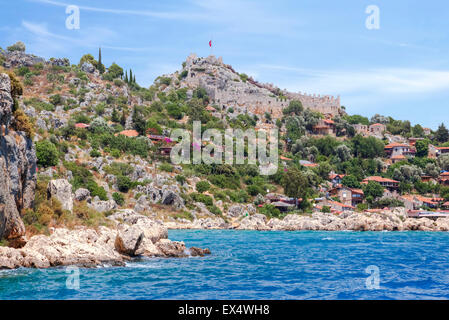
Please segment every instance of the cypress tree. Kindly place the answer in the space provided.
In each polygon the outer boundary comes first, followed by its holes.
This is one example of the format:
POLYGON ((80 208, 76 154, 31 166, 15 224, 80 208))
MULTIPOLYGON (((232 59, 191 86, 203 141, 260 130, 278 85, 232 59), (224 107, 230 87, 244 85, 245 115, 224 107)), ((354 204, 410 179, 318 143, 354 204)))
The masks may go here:
POLYGON ((128 77, 128 72, 126 69, 125 74, 125 78, 124 80, 127 84, 129 82, 128 77))
POLYGON ((102 74, 104 73, 104 65, 102 63, 101 48, 100 46, 99 51, 98 65, 98 69, 101 75, 102 74))
POLYGON ((120 119, 119 114, 115 106, 113 109, 113 111, 111 116, 111 120, 116 123, 120 122, 120 119))
POLYGON ((132 71, 130 68, 129 79, 129 83, 132 83, 133 82, 133 78, 132 71))
POLYGON ((123 127, 124 126, 126 125, 126 118, 125 109, 123 109, 121 118, 120 123, 123 127))

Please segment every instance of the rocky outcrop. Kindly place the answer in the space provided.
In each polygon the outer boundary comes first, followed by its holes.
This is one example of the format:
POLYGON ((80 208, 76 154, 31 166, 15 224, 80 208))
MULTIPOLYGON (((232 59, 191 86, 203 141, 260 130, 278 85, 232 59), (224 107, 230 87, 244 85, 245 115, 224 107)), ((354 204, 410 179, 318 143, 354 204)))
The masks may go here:
POLYGON ((80 227, 74 230, 70 230, 63 228, 54 229, 50 236, 40 235, 32 237, 23 248, 17 249, 5 247, 0 247, 0 269, 9 269, 21 267, 40 268, 45 268, 57 266, 76 265, 86 267, 92 267, 100 265, 122 265, 136 256, 157 257, 174 257, 203 256, 210 253, 210 249, 203 249, 194 247, 187 249, 184 243, 167 239, 167 229, 160 223, 152 220, 129 209, 124 209, 108 217, 116 227, 112 228, 101 226, 96 230, 80 227))
POLYGON ((223 218, 219 217, 211 218, 213 217, 204 218, 196 219, 192 222, 187 220, 182 220, 166 222, 164 224, 167 228, 172 229, 228 229, 232 228, 232 225, 226 222, 223 218))
POLYGON ((254 215, 246 217, 242 219, 239 226, 238 225, 238 229, 253 230, 266 230, 269 228, 266 226, 267 218, 265 215, 259 214, 254 214, 254 215))
POLYGON ((256 211, 254 205, 250 204, 244 205, 246 204, 235 204, 230 207, 227 212, 227 216, 235 218, 235 217, 239 217, 254 214, 256 211))
POLYGON ((74 199, 78 201, 82 201, 87 200, 90 196, 90 191, 88 189, 82 188, 80 188, 75 191, 75 195, 74 199))
POLYGON ((97 197, 94 198, 94 199, 88 206, 95 210, 99 212, 106 212, 111 211, 117 208, 117 205, 115 201, 113 200, 107 200, 105 201, 101 200, 97 197))
POLYGON ((5 60, 3 64, 6 68, 17 67, 27 66, 28 67, 32 66, 38 63, 45 63, 45 59, 36 56, 31 54, 26 54, 25 52, 21 51, 8 51, 4 52, 3 56, 5 60))
POLYGON ((59 179, 55 180, 50 180, 47 189, 47 198, 50 199, 54 198, 58 200, 62 205, 62 209, 72 211, 73 209, 72 187, 70 183, 65 179, 59 179))
POLYGON ((318 213, 300 215, 296 214, 292 214, 286 215, 283 219, 275 218, 268 219, 266 216, 258 213, 246 216, 242 216, 231 219, 229 223, 225 222, 221 217, 195 219, 194 221, 190 221, 183 219, 165 222, 165 226, 170 229, 215 229, 264 230, 295 231, 307 230, 324 231, 449 231, 449 218, 439 218, 435 220, 426 218, 408 218, 405 208, 397 208, 393 210, 385 210, 381 212, 356 212, 346 211, 339 215, 317 212, 318 213))
POLYGON ((12 115, 13 100, 11 94, 11 85, 9 77, 5 74, 0 74, 0 124, 1 128, 0 133, 0 238, 15 239, 19 238, 24 234, 25 230, 20 214, 23 209, 31 208, 33 206, 36 183, 36 156, 34 144, 23 132, 16 132, 8 130, 8 128, 12 115))
POLYGON ((392 211, 386 210, 379 213, 365 212, 361 213, 346 211, 339 215, 335 215, 330 213, 315 213, 311 215, 301 215, 291 214, 286 216, 282 219, 273 218, 268 221, 258 214, 242 219, 237 229, 254 230, 285 230, 289 231, 302 230, 343 231, 349 230, 354 231, 411 231, 415 230, 424 231, 449 231, 449 218, 440 218, 435 220, 424 218, 417 219, 408 217, 404 208, 398 208, 392 211))
POLYGON ((184 200, 181 196, 179 187, 175 185, 164 185, 160 188, 156 187, 153 183, 145 186, 138 186, 137 191, 146 195, 145 201, 148 201, 152 203, 159 203, 172 206, 177 209, 183 209, 185 206, 184 200))

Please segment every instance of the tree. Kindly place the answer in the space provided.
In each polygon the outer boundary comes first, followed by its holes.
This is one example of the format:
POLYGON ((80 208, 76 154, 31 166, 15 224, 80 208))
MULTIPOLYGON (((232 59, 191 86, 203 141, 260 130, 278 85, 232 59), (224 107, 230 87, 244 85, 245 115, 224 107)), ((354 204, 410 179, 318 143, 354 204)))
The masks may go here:
POLYGON ((375 123, 387 124, 389 122, 388 118, 379 114, 375 114, 370 120, 370 123, 374 124, 375 123))
POLYGON ((411 182, 415 182, 421 179, 421 177, 423 173, 422 169, 414 165, 403 165, 398 168, 394 169, 393 174, 393 179, 400 181, 411 182))
POLYGON ((283 184, 285 194, 290 197, 306 199, 308 194, 310 190, 307 177, 299 170, 296 168, 290 168, 286 173, 283 178, 282 184, 283 184))
POLYGON ((369 137, 365 138, 360 135, 356 135, 352 140, 354 154, 356 157, 369 158, 373 158, 382 156, 384 152, 384 143, 380 140, 374 137, 369 137))
POLYGON ((109 68, 107 73, 111 79, 112 80, 117 78, 121 78, 123 75, 124 74, 123 69, 114 62, 113 62, 109 68))
POLYGON ((335 150, 336 155, 340 162, 344 162, 350 160, 352 157, 351 149, 347 146, 343 144, 344 145, 339 145, 335 150))
POLYGON ((439 142, 443 143, 448 141, 449 139, 449 132, 445 126, 443 122, 438 128, 436 132, 435 133, 435 139, 439 142))
POLYGON ((432 176, 430 177, 437 178, 439 176, 440 172, 436 165, 433 163, 428 163, 425 168, 424 170, 426 174, 427 175, 432 176))
POLYGON ((440 155, 437 159, 437 164, 440 168, 440 169, 445 171, 449 171, 449 154, 442 154, 444 155, 440 155))
POLYGON ((412 132, 414 137, 424 137, 424 131, 421 125, 417 124, 413 127, 412 132))
POLYGON ((416 151, 416 156, 421 157, 427 157, 428 153, 428 144, 429 144, 428 140, 417 140, 415 145, 416 151))
POLYGON ((116 108, 117 107, 114 107, 112 113, 111 117, 111 121, 115 123, 119 123, 120 121, 120 117, 118 112, 116 108))
POLYGON ((91 123, 89 129, 91 131, 94 133, 100 134, 110 132, 110 129, 106 121, 101 117, 96 117, 91 123))
POLYGON ((202 123, 206 123, 210 120, 211 116, 207 111, 205 111, 202 101, 198 98, 192 98, 187 104, 187 113, 189 116, 189 120, 192 121, 201 121, 202 123))
POLYGON ((97 69, 99 70, 100 74, 103 74, 105 70, 105 68, 103 64, 102 63, 101 46, 99 49, 99 53, 97 69))
POLYGON ((127 125, 126 124, 126 118, 127 120, 125 109, 124 110, 123 108, 121 117, 120 122, 120 124, 123 126, 127 125))
POLYGON ((38 160, 38 164, 44 167, 53 166, 57 165, 58 163, 58 158, 59 154, 57 149, 55 145, 51 142, 48 140, 41 140, 43 141, 38 141, 36 144, 36 155, 38 160))
POLYGON ((350 124, 358 124, 369 125, 370 123, 368 119, 369 118, 364 117, 360 115, 349 115, 345 116, 345 118, 348 122, 350 124))
POLYGON ((79 62, 79 66, 82 66, 84 62, 92 64, 93 66, 97 66, 98 64, 98 63, 93 56, 94 55, 88 54, 86 54, 82 56, 79 62))
POLYGON ((356 177, 353 175, 347 175, 343 177, 342 181, 342 185, 347 187, 350 188, 360 188, 361 185, 360 184, 356 177))
POLYGON ((383 195, 384 189, 378 182, 373 181, 369 181, 363 188, 364 194, 366 198, 369 202, 373 202, 375 199, 380 197, 383 195))
POLYGON ((301 101, 297 100, 292 100, 291 102, 290 100, 289 106, 283 110, 283 112, 285 115, 293 113, 296 115, 300 115, 303 111, 304 109, 302 104, 301 101))
POLYGON ((18 51, 25 52, 26 48, 24 43, 20 41, 19 41, 14 44, 10 46, 7 47, 7 50, 11 52, 14 51, 18 51))
POLYGON ((146 134, 147 126, 143 111, 141 106, 134 106, 134 109, 132 118, 134 126, 134 129, 141 135, 142 135, 146 134))

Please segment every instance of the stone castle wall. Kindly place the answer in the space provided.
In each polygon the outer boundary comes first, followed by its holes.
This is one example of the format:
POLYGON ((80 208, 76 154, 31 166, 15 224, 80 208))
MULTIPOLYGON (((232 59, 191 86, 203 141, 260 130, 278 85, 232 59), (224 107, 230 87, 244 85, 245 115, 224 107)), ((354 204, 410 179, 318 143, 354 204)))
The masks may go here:
POLYGON ((187 58, 185 69, 188 70, 188 75, 185 81, 189 87, 195 87, 199 86, 204 88, 214 103, 222 107, 232 108, 238 113, 249 113, 262 115, 266 112, 271 113, 273 118, 281 117, 283 109, 287 107, 290 101, 295 99, 301 101, 304 107, 315 111, 334 116, 339 114, 341 110, 340 101, 340 97, 314 95, 310 95, 303 93, 294 93, 282 91, 271 84, 262 84, 250 78, 245 82, 241 81, 238 73, 233 70, 231 66, 223 64, 222 58, 218 58, 211 56, 204 58, 199 58, 193 54, 187 58), (279 98, 278 94, 282 94, 285 98, 279 98))

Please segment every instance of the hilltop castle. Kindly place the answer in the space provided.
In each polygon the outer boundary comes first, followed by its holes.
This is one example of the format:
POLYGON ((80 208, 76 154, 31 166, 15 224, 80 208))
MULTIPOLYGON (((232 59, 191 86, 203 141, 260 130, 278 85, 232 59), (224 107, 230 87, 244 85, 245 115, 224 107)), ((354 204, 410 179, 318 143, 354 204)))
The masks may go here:
POLYGON ((340 97, 314 95, 310 95, 300 92, 294 93, 279 89, 271 84, 260 83, 250 78, 246 78, 235 71, 231 66, 224 64, 221 57, 210 56, 206 58, 199 58, 195 54, 191 54, 187 59, 184 65, 183 72, 187 71, 187 75, 183 81, 183 85, 191 88, 200 86, 205 89, 214 104, 226 109, 232 108, 236 114, 247 113, 262 115, 266 112, 270 112, 273 118, 278 118, 282 116, 282 110, 289 105, 290 101, 295 99, 301 101, 304 107, 322 113, 331 117, 342 113, 340 102, 340 97))

